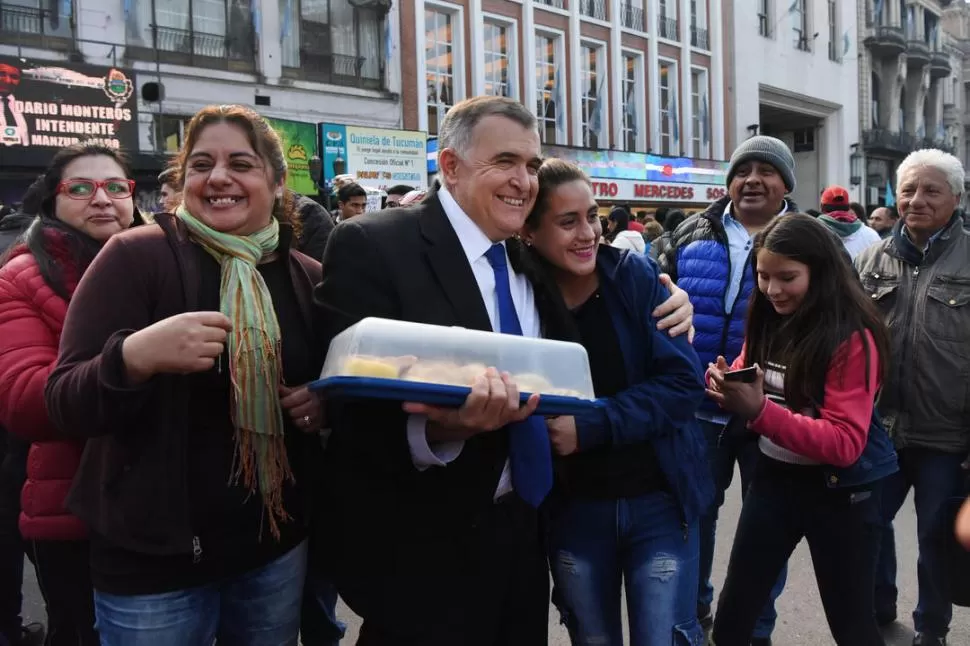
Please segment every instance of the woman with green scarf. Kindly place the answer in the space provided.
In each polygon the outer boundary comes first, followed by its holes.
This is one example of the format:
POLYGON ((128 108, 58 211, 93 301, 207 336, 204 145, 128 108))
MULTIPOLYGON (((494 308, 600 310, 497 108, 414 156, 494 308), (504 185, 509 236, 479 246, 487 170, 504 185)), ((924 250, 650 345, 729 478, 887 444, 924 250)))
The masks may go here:
POLYGON ((103 645, 210 646, 215 641, 236 646, 297 645, 306 564, 311 478, 321 452, 322 406, 303 386, 319 375, 325 351, 313 335, 312 288, 322 277, 319 263, 290 248, 297 235, 290 224, 292 207, 284 187, 286 166, 279 138, 260 115, 242 106, 211 106, 193 117, 175 167, 184 202, 173 213, 157 216, 158 226, 116 237, 104 249, 82 279, 66 317, 58 364, 47 385, 47 402, 52 420, 67 433, 83 434, 89 441, 67 505, 91 527, 91 560, 97 622, 103 645))

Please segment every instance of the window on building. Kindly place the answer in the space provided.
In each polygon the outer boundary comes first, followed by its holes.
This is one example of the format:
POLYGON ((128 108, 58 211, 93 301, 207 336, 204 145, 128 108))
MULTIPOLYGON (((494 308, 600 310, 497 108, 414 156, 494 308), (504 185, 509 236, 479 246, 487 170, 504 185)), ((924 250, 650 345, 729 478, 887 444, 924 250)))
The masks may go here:
MULTIPOLYGON (((376 9, 358 7, 352 0, 279 0, 280 17, 281 57, 284 74, 291 77, 341 85, 383 89, 386 72, 384 66, 385 57, 384 20, 376 9)), ((254 2, 259 0, 241 0, 245 2, 254 2)))
POLYGON ((622 133, 624 151, 639 151, 639 115, 644 106, 642 99, 643 91, 643 85, 640 79, 642 67, 640 57, 628 54, 623 54, 623 81, 622 88, 623 110, 622 133))
POLYGON ((607 0, 579 0, 579 12, 581 15, 605 21, 607 18, 607 0))
POLYGON ((906 116, 906 90, 903 86, 900 90, 900 96, 898 108, 898 122, 899 132, 906 132, 907 123, 906 116))
POLYGON ((623 27, 640 31, 645 31, 645 26, 643 4, 643 0, 622 0, 621 9, 621 20, 623 27))
POLYGON ((696 69, 691 71, 691 103, 693 119, 692 146, 692 155, 696 158, 710 158, 710 109, 708 97, 708 75, 706 70, 696 69))
POLYGON ((679 0, 659 0, 659 36, 672 40, 679 40, 678 11, 678 6, 679 0))
POLYGON ((180 150, 184 141, 185 130, 192 116, 157 114, 153 116, 153 124, 152 136, 153 151, 176 155, 180 150))
POLYGON ((0 3, 0 37, 7 41, 7 32, 15 33, 13 40, 19 43, 30 42, 30 36, 43 37, 72 38, 74 21, 73 2, 43 2, 39 0, 16 0, 12 2, 0 3))
POLYGON ((252 0, 143 0, 133 4, 125 21, 126 41, 130 47, 129 52, 133 57, 154 59, 157 51, 162 61, 196 66, 246 70, 252 70, 255 66, 256 40, 253 21, 252 0))
POLYGON ((803 128, 793 131, 793 152, 797 153, 802 152, 811 152, 815 150, 815 128, 803 128))
POLYGON ((871 128, 876 129, 880 127, 881 119, 881 111, 880 107, 881 99, 881 86, 878 76, 873 72, 871 75, 870 92, 871 100, 871 128))
POLYGON ((691 0, 690 4, 691 18, 691 45, 703 49, 710 49, 708 32, 707 27, 707 0, 691 0))
POLYGON ((940 49, 939 27, 939 19, 932 13, 924 10, 923 14, 924 18, 924 30, 923 34, 925 42, 930 46, 931 50, 935 51, 940 49))
POLYGON ((606 124, 608 116, 606 112, 608 108, 607 95, 606 72, 605 67, 600 58, 600 46, 582 45, 580 52, 581 61, 580 78, 580 89, 581 93, 583 146, 592 149, 600 148, 600 143, 608 140, 606 124))
POLYGON ((485 84, 485 94, 494 96, 515 97, 517 93, 514 81, 514 73, 515 67, 512 57, 512 51, 510 37, 510 29, 508 25, 486 22, 484 26, 485 84))
POLYGON ((461 26, 455 24, 457 15, 441 11, 427 10, 425 14, 425 47, 428 125, 428 134, 437 134, 440 122, 455 103, 456 75, 460 67, 456 58, 456 34, 461 34, 461 26))
POLYGON ((970 128, 964 130, 964 157, 963 162, 965 167, 970 164, 970 128))
POLYGON ((677 91, 678 87, 676 63, 661 61, 659 65, 660 93, 661 154, 666 155, 680 154, 677 148, 680 139, 679 132, 677 91))
POLYGON ((678 10, 679 0, 659 0, 659 11, 660 17, 676 19, 678 16, 678 10))
POLYGON ((886 15, 887 17, 885 2, 884 0, 866 0, 867 16, 867 26, 879 26, 887 24, 886 15))
POLYGON ((771 0, 758 0, 758 12, 759 34, 764 37, 770 38, 771 34, 770 13, 769 14, 771 0))
POLYGON ((829 38, 828 47, 828 56, 830 61, 839 62, 841 59, 841 40, 839 36, 838 21, 838 12, 836 4, 836 0, 828 0, 827 4, 828 8, 828 34, 829 38))
POLYGON ((807 0, 794 0, 791 5, 791 18, 793 26, 794 39, 796 48, 802 51, 811 51, 811 35, 809 32, 809 28, 807 6, 807 0))
POLYGON ((537 117, 539 124, 539 132, 542 143, 549 144, 565 143, 565 114, 564 110, 566 93, 564 75, 559 54, 559 36, 537 34, 535 44, 537 117))

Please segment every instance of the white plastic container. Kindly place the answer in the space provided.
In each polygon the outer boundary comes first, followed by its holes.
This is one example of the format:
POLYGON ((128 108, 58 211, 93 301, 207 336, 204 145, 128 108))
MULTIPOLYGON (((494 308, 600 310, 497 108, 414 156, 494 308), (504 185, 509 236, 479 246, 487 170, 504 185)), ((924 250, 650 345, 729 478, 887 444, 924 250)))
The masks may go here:
POLYGON ((333 338, 320 379, 335 377, 355 377, 399 380, 405 382, 467 387, 490 366, 510 374, 522 393, 535 393, 589 400, 595 399, 587 353, 579 344, 473 330, 457 327, 445 327, 377 318, 366 318, 333 338))

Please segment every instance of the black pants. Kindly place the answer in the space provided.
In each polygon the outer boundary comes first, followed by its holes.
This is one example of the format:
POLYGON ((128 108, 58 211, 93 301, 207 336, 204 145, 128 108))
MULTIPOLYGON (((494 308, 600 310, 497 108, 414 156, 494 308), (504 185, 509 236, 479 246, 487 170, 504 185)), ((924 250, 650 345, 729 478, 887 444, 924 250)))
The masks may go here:
POLYGON ((802 538, 808 541, 824 611, 835 641, 840 646, 885 646, 872 611, 880 511, 881 483, 876 483, 853 489, 826 489, 822 468, 784 464, 762 456, 750 489, 744 501, 726 578, 714 621, 713 640, 719 646, 748 646, 758 617, 780 572, 802 538))
POLYGON ((93 594, 89 562, 89 543, 85 541, 30 541, 29 545, 37 575, 38 583, 45 601, 48 618, 46 646, 97 646, 101 643, 94 627, 95 621, 93 594))
POLYGON ((20 494, 26 475, 27 444, 8 436, 4 430, 0 429, 0 502, 0 643, 18 644, 21 639, 21 626, 22 588, 25 547, 19 530, 20 494))
POLYGON ((414 615, 392 619, 395 610, 384 607, 365 614, 357 646, 546 646, 548 642, 549 574, 545 547, 540 538, 538 513, 512 494, 479 517, 468 534, 458 536, 452 541, 444 541, 404 550, 411 558, 401 558, 399 574, 407 577, 408 586, 395 588, 392 598, 385 597, 382 605, 395 604, 399 607, 417 602, 414 615))

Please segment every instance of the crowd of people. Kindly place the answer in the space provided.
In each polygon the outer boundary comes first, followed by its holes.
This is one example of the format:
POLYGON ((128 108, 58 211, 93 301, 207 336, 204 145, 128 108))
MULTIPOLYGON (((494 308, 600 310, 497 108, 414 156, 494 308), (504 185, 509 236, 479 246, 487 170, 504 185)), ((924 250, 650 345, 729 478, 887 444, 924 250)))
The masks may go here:
MULTIPOLYGON (((209 106, 190 120, 183 148, 161 177, 162 212, 143 218, 133 204, 134 185, 122 153, 86 142, 61 150, 0 229, 0 419, 5 443, 0 488, 0 645, 332 646, 345 636, 335 610, 338 595, 362 620, 360 646, 538 646, 547 644, 550 598, 575 644, 653 645, 763 646, 770 643, 790 555, 806 539, 830 631, 838 646, 882 646, 881 626, 898 620, 894 515, 914 488, 920 557, 914 646, 944 646, 949 626, 957 505, 967 494, 970 339, 970 240, 959 205, 965 172, 957 158, 937 150, 914 151, 897 169, 897 209, 858 213, 840 186, 824 191, 817 216, 802 214, 788 196, 795 188, 795 160, 784 142, 760 135, 739 144, 729 161, 727 195, 696 215, 674 210, 635 215, 620 207, 601 220, 589 178, 573 162, 542 158, 536 120, 527 107, 507 98, 479 97, 454 105, 439 127, 439 179, 429 192, 401 186, 386 190, 385 210, 365 214, 368 192, 349 178, 337 178, 333 204, 292 193, 280 139, 260 114, 241 106, 209 106), (311 391, 333 337, 368 316, 577 343, 586 350, 597 404, 567 417, 536 415, 539 394, 522 403, 514 379, 492 366, 477 376, 462 407, 318 396, 311 391), (744 502, 718 602, 711 581, 717 519, 737 464, 744 502), (24 553, 34 565, 47 610, 47 626, 21 626, 20 597, 24 553)), ((956 533, 970 547, 970 506, 956 533)))

